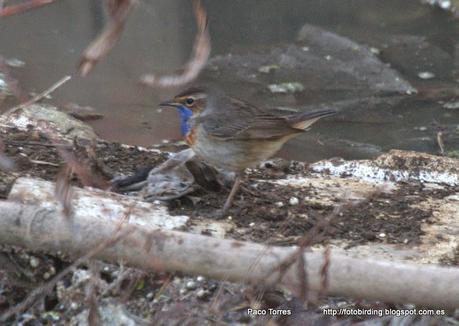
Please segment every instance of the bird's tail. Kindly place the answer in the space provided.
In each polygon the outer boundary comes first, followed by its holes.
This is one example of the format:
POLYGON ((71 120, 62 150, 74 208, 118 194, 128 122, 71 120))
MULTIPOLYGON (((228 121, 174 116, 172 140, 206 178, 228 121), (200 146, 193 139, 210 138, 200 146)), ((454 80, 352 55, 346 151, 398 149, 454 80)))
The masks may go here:
POLYGON ((310 112, 304 112, 293 115, 288 117, 288 120, 293 128, 305 130, 318 120, 324 117, 331 116, 337 113, 334 109, 326 109, 325 110, 321 110, 310 112))

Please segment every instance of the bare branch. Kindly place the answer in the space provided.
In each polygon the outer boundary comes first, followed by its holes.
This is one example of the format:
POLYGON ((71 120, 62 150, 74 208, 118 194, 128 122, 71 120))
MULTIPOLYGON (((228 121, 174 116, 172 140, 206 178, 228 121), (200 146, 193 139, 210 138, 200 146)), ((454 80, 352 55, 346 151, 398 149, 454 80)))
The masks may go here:
MULTIPOLYGON (((164 271, 178 271, 194 275, 201 275, 217 279, 265 285, 274 284, 281 272, 274 268, 298 251, 298 247, 269 247, 269 251, 255 268, 248 272, 252 261, 266 251, 266 246, 252 243, 232 240, 220 239, 175 231, 154 230, 143 225, 134 223, 123 229, 132 231, 114 246, 107 246, 92 257, 113 262, 122 260, 128 265, 150 270, 157 270, 158 262, 164 271)), ((459 304, 459 269, 455 267, 411 264, 382 260, 355 258, 331 252, 329 257, 321 252, 304 252, 304 258, 309 292, 325 290, 327 295, 341 296, 398 303, 408 303, 441 308, 456 308, 459 304), (324 290, 323 283, 323 276, 324 265, 328 272, 328 286, 324 290)), ((10 202, 0 201, 2 216, 0 220, 0 239, 5 244, 22 246, 52 252, 60 250, 70 253, 89 251, 97 244, 113 238, 116 227, 111 219, 95 218, 90 214, 83 216, 76 214, 71 221, 73 227, 69 230, 69 220, 62 219, 58 210, 46 209, 10 202)), ((298 278, 298 258, 282 276, 276 286, 300 286, 303 281, 298 278)))
POLYGON ((6 114, 10 113, 15 111, 29 106, 33 104, 38 102, 47 97, 57 89, 67 82, 67 81, 71 79, 71 76, 65 76, 57 82, 47 89, 26 102, 12 108, 7 111, 6 114))
POLYGON ((3 17, 10 16, 23 13, 29 10, 37 8, 51 3, 55 1, 56 0, 29 0, 22 3, 15 5, 8 6, 4 7, 3 5, 4 3, 2 0, 0 3, 1 4, 0 9, 0 17, 3 17))
POLYGON ((207 16, 206 12, 200 0, 194 0, 193 4, 196 20, 198 30, 194 45, 193 54, 191 58, 187 64, 185 69, 181 75, 173 75, 157 76, 153 74, 147 74, 141 77, 141 82, 147 86, 156 87, 166 87, 184 85, 194 80, 199 74, 204 67, 210 55, 211 47, 207 16))
POLYGON ((125 23, 128 16, 135 4, 135 0, 109 0, 107 3, 110 18, 103 31, 99 35, 84 51, 78 65, 78 71, 81 76, 85 76, 89 74, 97 62, 108 54, 118 41, 124 28, 125 23))

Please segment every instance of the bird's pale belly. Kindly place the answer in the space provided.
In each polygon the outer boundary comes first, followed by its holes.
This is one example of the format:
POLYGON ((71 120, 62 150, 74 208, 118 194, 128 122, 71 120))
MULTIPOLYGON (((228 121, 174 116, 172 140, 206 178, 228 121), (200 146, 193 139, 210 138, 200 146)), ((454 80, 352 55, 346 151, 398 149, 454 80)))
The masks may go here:
POLYGON ((255 166, 260 162, 268 159, 276 153, 288 139, 266 140, 223 140, 207 135, 203 129, 198 127, 188 141, 194 152, 203 159, 216 167, 231 171, 238 172, 242 171, 246 168, 255 166))

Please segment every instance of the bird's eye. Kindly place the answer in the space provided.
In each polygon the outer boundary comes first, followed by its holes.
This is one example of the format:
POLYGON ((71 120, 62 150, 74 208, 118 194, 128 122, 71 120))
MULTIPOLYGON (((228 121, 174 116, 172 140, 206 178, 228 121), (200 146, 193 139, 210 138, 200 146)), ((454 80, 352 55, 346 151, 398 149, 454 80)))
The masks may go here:
POLYGON ((188 105, 192 105, 194 103, 194 99, 192 98, 187 98, 185 101, 186 104, 188 105))

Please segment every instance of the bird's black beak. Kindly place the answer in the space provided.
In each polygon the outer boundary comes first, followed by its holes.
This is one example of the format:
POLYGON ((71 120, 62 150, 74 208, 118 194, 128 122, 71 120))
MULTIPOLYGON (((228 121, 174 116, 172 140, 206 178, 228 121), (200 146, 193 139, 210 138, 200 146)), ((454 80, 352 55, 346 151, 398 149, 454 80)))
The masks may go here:
POLYGON ((167 100, 169 101, 165 101, 159 104, 160 107, 175 107, 175 108, 179 106, 180 106, 180 104, 175 102, 172 100, 167 100))

